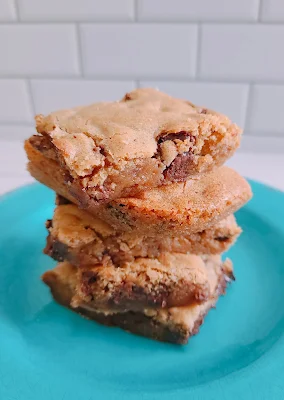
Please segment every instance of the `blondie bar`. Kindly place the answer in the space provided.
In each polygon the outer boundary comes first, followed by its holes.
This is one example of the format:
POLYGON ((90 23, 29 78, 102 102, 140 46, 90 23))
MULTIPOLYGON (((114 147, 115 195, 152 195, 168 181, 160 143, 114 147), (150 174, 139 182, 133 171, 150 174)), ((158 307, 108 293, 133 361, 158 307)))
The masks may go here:
POLYGON ((154 259, 144 258, 137 258, 133 262, 127 263, 120 267, 113 264, 106 266, 97 265, 78 268, 78 283, 76 287, 77 296, 74 300, 73 305, 83 300, 96 308, 107 310, 110 309, 121 312, 130 311, 140 311, 145 308, 160 308, 180 306, 203 302, 209 295, 209 286, 208 271, 206 268, 206 262, 199 256, 176 253, 164 253, 159 257, 154 259))
POLYGON ((231 262, 222 263, 219 256, 213 256, 207 259, 207 265, 209 280, 209 298, 201 304, 193 304, 189 306, 174 307, 168 308, 146 308, 140 311, 117 312, 116 310, 101 310, 86 302, 76 303, 75 308, 72 304, 74 295, 76 298, 76 289, 78 282, 77 268, 68 263, 60 263, 54 270, 48 271, 43 275, 42 279, 50 288, 54 299, 59 303, 88 318, 103 324, 111 326, 117 326, 130 332, 151 338, 157 340, 181 344, 186 344, 190 336, 195 335, 203 322, 204 317, 210 309, 215 306, 219 296, 224 293, 227 282, 231 281, 232 273, 231 262))
POLYGON ((125 95, 123 99, 117 102, 101 103, 55 112, 47 116, 37 115, 36 120, 38 135, 33 136, 26 142, 26 148, 30 161, 29 170, 34 177, 49 185, 49 178, 37 169, 30 147, 38 151, 46 158, 53 161, 65 184, 64 188, 82 204, 86 203, 93 207, 120 197, 133 196, 142 191, 168 183, 179 182, 209 171, 222 164, 234 153, 240 142, 241 130, 225 116, 205 108, 198 107, 188 101, 176 99, 154 89, 138 89, 125 95))
MULTIPOLYGON (((117 232, 107 223, 72 204, 61 204, 56 207, 52 220, 48 220, 46 224, 49 232, 45 253, 49 255, 58 261, 68 261, 77 267, 98 264, 105 265, 112 263, 118 265, 127 262, 131 262, 138 257, 146 257, 153 258, 157 257, 163 252, 189 253, 196 254, 220 254, 227 250, 235 241, 241 231, 233 215, 200 232, 189 234, 185 232, 174 236, 166 233, 151 237, 135 232, 117 232)), ((58 198, 58 202, 66 203, 65 199, 58 198)))
POLYGON ((188 232, 190 233, 199 232, 217 223, 236 211, 246 203, 252 196, 249 184, 238 173, 227 167, 221 167, 196 179, 191 179, 185 182, 175 183, 146 191, 135 197, 121 198, 112 201, 99 207, 92 207, 88 197, 84 197, 83 191, 78 198, 77 193, 70 191, 70 186, 65 181, 62 172, 55 161, 46 157, 26 141, 26 149, 30 161, 28 169, 38 181, 48 186, 62 196, 95 216, 99 216, 119 231, 130 231, 134 229, 145 232, 146 235, 153 237, 158 233, 172 234, 188 232))

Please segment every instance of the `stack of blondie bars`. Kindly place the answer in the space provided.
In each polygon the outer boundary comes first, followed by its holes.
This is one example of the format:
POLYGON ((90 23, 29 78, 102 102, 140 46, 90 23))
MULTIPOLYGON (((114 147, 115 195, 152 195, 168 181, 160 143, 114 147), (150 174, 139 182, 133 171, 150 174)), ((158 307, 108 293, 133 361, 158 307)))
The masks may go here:
POLYGON ((225 116, 183 100, 176 99, 154 89, 138 89, 126 94, 121 101, 101 103, 55 112, 46 117, 36 116, 37 134, 26 141, 25 146, 29 160, 28 169, 36 179, 54 190, 58 194, 53 219, 47 221, 48 237, 45 252, 60 263, 53 269, 45 273, 41 279, 50 287, 53 296, 58 302, 87 317, 104 324, 118 326, 130 332, 173 343, 186 343, 190 336, 197 333, 206 313, 215 305, 220 295, 224 294, 227 283, 234 279, 231 260, 222 261, 221 254, 231 246, 241 232, 233 214, 251 198, 251 191, 247 181, 236 172, 222 165, 239 146, 241 130, 225 116))

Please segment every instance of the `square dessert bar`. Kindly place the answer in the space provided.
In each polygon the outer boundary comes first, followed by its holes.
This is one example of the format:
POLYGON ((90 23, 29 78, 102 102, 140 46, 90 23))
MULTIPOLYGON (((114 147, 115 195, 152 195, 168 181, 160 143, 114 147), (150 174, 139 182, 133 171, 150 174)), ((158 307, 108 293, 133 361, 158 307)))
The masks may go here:
POLYGON ((96 265, 78 268, 77 273, 77 278, 76 295, 72 302, 72 306, 80 304, 83 301, 95 308, 108 311, 110 310, 122 312, 129 311, 140 311, 146 308, 165 308, 181 306, 203 302, 208 299, 210 293, 209 278, 208 271, 206 267, 207 255, 202 258, 198 256, 178 253, 164 253, 157 258, 137 258, 132 262, 126 263, 122 266, 118 267, 114 264, 106 266, 96 265))
POLYGON ((181 344, 187 343, 189 337, 197 333, 200 326, 203 322, 204 317, 210 309, 215 306, 219 296, 224 293, 227 282, 231 281, 232 273, 231 262, 222 263, 219 256, 207 257, 206 263, 209 279, 209 295, 207 300, 200 304, 192 304, 188 306, 173 307, 167 308, 145 308, 138 311, 131 311, 119 312, 111 307, 102 310, 94 306, 95 300, 88 302, 78 302, 76 291, 78 280, 77 268, 68 263, 61 263, 54 270, 48 271, 43 275, 42 279, 50 288, 54 299, 59 303, 88 318, 103 324, 113 326, 117 326, 130 332, 158 340, 181 344))
POLYGON ((116 199, 99 207, 93 207, 88 201, 88 195, 82 203, 83 195, 79 199, 76 193, 71 193, 69 185, 65 181, 62 172, 55 161, 46 157, 26 141, 26 149, 30 159, 29 168, 32 175, 39 181, 48 186, 60 195, 83 208, 95 216, 99 215, 102 219, 119 231, 128 231, 139 230, 152 237, 159 233, 167 235, 174 235, 178 232, 183 233, 190 233, 199 232, 215 224, 236 211, 246 203, 251 197, 251 189, 246 180, 233 170, 227 167, 220 167, 196 179, 191 179, 185 182, 175 183, 146 191, 134 197, 116 199))
POLYGON ((83 207, 86 203, 94 207, 116 198, 132 196, 147 189, 170 183, 184 181, 190 178, 209 171, 222 164, 234 153, 240 142, 241 130, 225 116, 205 108, 198 107, 188 101, 176 99, 154 89, 138 89, 125 95, 122 100, 115 102, 96 103, 88 106, 59 111, 46 116, 39 115, 35 118, 38 135, 32 136, 26 143, 26 149, 30 162, 28 169, 34 177, 49 185, 48 173, 44 174, 36 163, 31 148, 36 150, 49 160, 52 160, 62 176, 66 185, 64 189, 77 198, 78 203, 83 207))
POLYGON ((114 200, 100 209, 100 213, 102 218, 118 230, 133 231, 134 228, 138 230, 146 232, 147 235, 152 236, 157 233, 162 234, 170 234, 174 236, 178 233, 192 233, 199 232, 212 226, 235 212, 245 204, 251 197, 251 189, 247 181, 235 171, 224 166, 203 175, 197 179, 191 179, 183 183, 175 183, 146 191, 135 197, 122 198, 114 200))
POLYGON ((133 230, 133 232, 118 232, 100 218, 94 216, 72 204, 67 204, 65 199, 59 196, 56 201, 62 203, 55 208, 53 219, 46 222, 49 233, 45 253, 59 261, 67 261, 78 267, 89 265, 101 264, 104 266, 113 263, 117 265, 133 261, 138 257, 145 257, 154 258, 165 252, 200 254, 220 254, 227 250, 235 242, 241 231, 233 215, 200 232, 189 234, 185 232, 172 236, 166 234, 161 234, 151 237, 133 230))

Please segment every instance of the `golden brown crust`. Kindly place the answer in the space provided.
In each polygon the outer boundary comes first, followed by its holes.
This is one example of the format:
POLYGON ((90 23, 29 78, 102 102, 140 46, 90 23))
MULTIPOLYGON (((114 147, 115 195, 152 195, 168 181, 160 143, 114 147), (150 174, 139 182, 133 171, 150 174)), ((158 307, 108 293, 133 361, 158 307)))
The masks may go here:
POLYGON ((65 176, 68 173, 72 190, 84 190, 92 200, 94 206, 118 197, 132 196, 144 190, 170 182, 183 181, 189 178, 209 171, 225 162, 239 146, 241 130, 226 117, 213 111, 196 106, 187 101, 176 99, 154 89, 137 89, 125 96, 121 101, 109 103, 98 103, 88 106, 55 112, 45 117, 41 115, 36 117, 37 129, 41 136, 31 138, 29 142, 48 157, 55 160, 65 176))
POLYGON ((68 185, 68 177, 66 180, 62 171, 52 159, 45 157, 27 141, 25 146, 29 161, 28 168, 31 174, 42 183, 48 186, 67 199, 85 209, 94 215, 99 215, 118 231, 132 231, 136 229, 152 237, 159 233, 170 232, 174 235, 178 232, 182 233, 186 232, 190 233, 199 232, 217 223, 236 211, 246 203, 251 197, 251 190, 249 184, 236 172, 226 167, 222 167, 197 179, 192 179, 184 183, 177 183, 150 190, 142 194, 138 197, 120 198, 98 208, 92 206, 87 195, 81 192, 73 192, 68 185))
POLYGON ((173 235, 178 231, 191 233, 200 231, 212 226, 229 215, 235 212, 240 208, 251 198, 252 194, 251 189, 247 181, 235 171, 227 167, 223 166, 197 179, 191 179, 184 183, 176 183, 147 191, 142 193, 138 196, 125 198, 116 199, 100 210, 102 217, 108 222, 119 229, 130 230, 134 228, 139 229, 144 229, 150 236, 153 229, 157 232, 163 232, 166 230, 171 230, 173 235))
POLYGON ((72 204, 62 204, 55 208, 53 219, 48 222, 49 235, 45 252, 58 261, 68 261, 78 267, 100 263, 105 266, 109 263, 121 264, 134 261, 136 257, 146 257, 153 258, 157 257, 163 252, 170 252, 200 254, 219 254, 227 250, 235 241, 241 231, 232 214, 212 227, 200 232, 189 234, 185 233, 172 236, 166 233, 150 237, 135 231, 118 233, 107 223, 72 204))
POLYGON ((183 307, 178 307, 166 309, 145 309, 144 311, 136 312, 131 311, 122 313, 101 311, 101 310, 93 308, 87 304, 83 303, 78 307, 74 309, 71 305, 75 290, 77 279, 76 268, 67 263, 62 263, 53 270, 46 272, 41 279, 50 287, 54 299, 61 304, 88 318, 103 324, 113 326, 118 326, 130 332, 152 338, 156 340, 164 341, 181 344, 186 344, 189 337, 197 333, 200 326, 203 322, 204 317, 211 307, 213 307, 218 299, 219 295, 224 293, 227 278, 226 273, 221 266, 213 262, 209 267, 211 275, 211 281, 210 290, 211 298, 202 304, 183 307))

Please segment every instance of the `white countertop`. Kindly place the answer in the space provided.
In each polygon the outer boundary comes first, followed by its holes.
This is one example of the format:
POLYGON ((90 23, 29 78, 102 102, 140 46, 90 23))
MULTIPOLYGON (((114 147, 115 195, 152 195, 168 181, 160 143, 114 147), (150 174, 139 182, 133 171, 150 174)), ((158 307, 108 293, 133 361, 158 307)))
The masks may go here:
MULTIPOLYGON (((232 159, 226 164, 235 169, 241 174, 245 176, 259 181, 284 191, 284 181, 283 177, 284 165, 284 154, 274 153, 256 153, 256 154, 245 152, 239 150, 232 159)), ((0 141, 0 194, 7 192, 25 184, 33 182, 33 178, 29 176, 25 166, 26 160, 22 142, 14 141, 0 141)))

